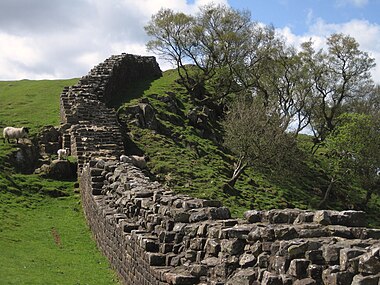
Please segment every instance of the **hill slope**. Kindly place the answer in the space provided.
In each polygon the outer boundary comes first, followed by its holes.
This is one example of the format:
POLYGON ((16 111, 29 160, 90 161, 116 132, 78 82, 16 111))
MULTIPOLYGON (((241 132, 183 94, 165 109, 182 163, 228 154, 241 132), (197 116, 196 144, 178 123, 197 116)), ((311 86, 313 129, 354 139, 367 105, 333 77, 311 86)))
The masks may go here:
MULTIPOLYGON (((108 261, 98 251, 87 226, 80 205, 80 196, 74 192, 74 181, 63 182, 44 179, 36 175, 29 175, 17 174, 7 162, 8 155, 18 147, 14 144, 4 143, 1 139, 0 146, 0 227, 0 284, 118 284, 117 279, 109 268, 108 261)), ((50 80, 32 81, 28 80, 0 82, 0 129, 7 125, 16 126, 27 126, 31 128, 31 135, 35 136, 44 125, 59 125, 59 95, 64 86, 76 84, 77 79, 69 80, 50 80)))
MULTIPOLYGON (((178 78, 175 70, 165 71, 162 77, 152 82, 141 84, 129 90, 121 100, 122 104, 118 111, 119 116, 127 131, 131 153, 146 153, 151 159, 148 165, 152 174, 175 191, 202 198, 223 200, 224 205, 229 206, 234 216, 239 216, 248 209, 292 208, 315 209, 320 201, 328 183, 326 178, 320 170, 321 156, 312 157, 307 150, 303 161, 295 161, 292 169, 284 170, 280 173, 267 169, 248 169, 232 190, 223 188, 226 180, 232 175, 234 159, 222 146, 221 129, 218 120, 218 106, 200 104, 196 99, 190 97, 184 88, 177 83, 178 78)), ((372 225, 380 225, 380 218, 377 214, 380 209, 380 200, 378 196, 374 196, 368 207, 363 208, 361 204, 365 195, 364 191, 354 185, 340 185, 331 196, 328 205, 329 209, 362 209, 367 211, 372 225)), ((311 146, 311 139, 307 136, 300 136, 299 147, 308 150, 311 146)))

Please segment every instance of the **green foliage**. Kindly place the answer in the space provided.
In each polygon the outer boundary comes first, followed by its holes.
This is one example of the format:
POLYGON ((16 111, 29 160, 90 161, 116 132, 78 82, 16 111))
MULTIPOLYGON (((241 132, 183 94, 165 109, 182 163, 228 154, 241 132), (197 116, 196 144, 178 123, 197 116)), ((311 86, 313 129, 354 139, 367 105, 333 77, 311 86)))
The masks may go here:
POLYGON ((368 115, 352 113, 347 113, 339 116, 339 124, 326 140, 326 147, 331 158, 332 164, 336 165, 334 171, 347 172, 349 171, 351 175, 359 179, 361 186, 368 192, 365 203, 367 203, 374 191, 379 191, 380 183, 380 177, 379 173, 380 165, 380 123, 377 118, 372 117, 368 115))

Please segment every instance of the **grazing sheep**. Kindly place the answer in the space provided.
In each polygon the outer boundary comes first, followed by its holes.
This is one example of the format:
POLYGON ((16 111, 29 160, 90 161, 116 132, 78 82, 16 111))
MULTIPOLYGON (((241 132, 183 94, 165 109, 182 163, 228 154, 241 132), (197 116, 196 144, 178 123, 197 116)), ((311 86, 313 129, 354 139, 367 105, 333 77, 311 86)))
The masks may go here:
POLYGON ((124 155, 121 155, 120 158, 120 162, 124 162, 125 163, 129 162, 130 164, 131 160, 128 156, 124 155))
POLYGON ((9 139, 16 139, 16 143, 18 143, 18 139, 27 137, 29 133, 29 128, 25 127, 18 128, 12 127, 5 127, 3 131, 3 140, 5 144, 5 139, 7 139, 8 143, 10 143, 9 139))
POLYGON ((58 156, 58 160, 66 160, 69 155, 70 151, 68 148, 63 148, 65 149, 59 149, 57 152, 58 156))
POLYGON ((139 156, 134 155, 130 156, 130 158, 132 160, 132 164, 137 167, 141 169, 145 169, 147 166, 147 161, 149 161, 149 158, 146 156, 139 156))
POLYGON ((147 166, 147 161, 149 161, 149 157, 148 156, 144 156, 130 155, 132 156, 121 155, 120 157, 120 161, 123 162, 127 163, 131 163, 135 166, 141 169, 145 169, 147 166))

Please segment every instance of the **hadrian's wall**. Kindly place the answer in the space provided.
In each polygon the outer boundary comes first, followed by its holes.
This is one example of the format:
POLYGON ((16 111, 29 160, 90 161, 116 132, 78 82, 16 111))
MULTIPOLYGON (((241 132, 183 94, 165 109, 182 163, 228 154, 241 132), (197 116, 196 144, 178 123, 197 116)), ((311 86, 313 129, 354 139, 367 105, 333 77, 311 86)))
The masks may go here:
POLYGON ((198 199, 176 194, 156 182, 152 182, 138 169, 130 164, 119 162, 117 158, 123 151, 123 142, 114 111, 105 105, 112 100, 112 95, 122 91, 137 78, 155 78, 161 74, 153 57, 142 57, 123 54, 112 57, 96 67, 75 86, 64 89, 61 98, 61 115, 64 131, 64 144, 71 147, 72 153, 78 157, 78 170, 84 212, 97 243, 125 284, 134 285, 194 284, 229 285, 271 284, 275 285, 300 284, 331 284, 380 285, 380 230, 366 228, 364 212, 348 211, 304 211, 295 209, 246 212, 244 219, 232 219, 229 210, 216 201, 198 199), (138 77, 130 80, 132 70, 137 70, 138 77))

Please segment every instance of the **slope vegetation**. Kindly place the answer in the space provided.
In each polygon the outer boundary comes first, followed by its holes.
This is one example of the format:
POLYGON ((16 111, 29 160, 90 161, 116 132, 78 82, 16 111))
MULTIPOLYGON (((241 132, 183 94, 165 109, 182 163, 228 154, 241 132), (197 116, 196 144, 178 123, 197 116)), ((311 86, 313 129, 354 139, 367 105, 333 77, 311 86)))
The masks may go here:
MULTIPOLYGON (((178 79, 175 69, 164 72, 163 77, 152 82, 142 82, 126 93, 120 100, 121 106, 118 111, 120 120, 125 127, 129 144, 127 148, 131 153, 140 154, 144 153, 150 157, 148 165, 151 172, 156 178, 177 192, 184 193, 201 198, 218 199, 231 209, 234 216, 240 216, 248 209, 296 208, 305 209, 315 209, 322 198, 328 182, 320 167, 324 157, 322 148, 317 156, 312 156, 309 151, 312 145, 311 138, 305 135, 300 137, 298 145, 305 153, 302 160, 295 160, 289 168, 281 171, 275 171, 269 168, 253 169, 248 169, 233 189, 225 189, 225 181, 232 175, 234 158, 223 146, 222 139, 222 131, 220 125, 220 111, 216 105, 202 104, 194 98, 190 98, 189 94, 177 83, 178 79)), ((346 185, 342 184, 334 190, 328 203, 328 208, 340 210, 345 209, 359 209, 367 211, 371 225, 380 225, 380 219, 376 213, 380 210, 380 198, 375 196, 366 208, 361 205, 366 193, 354 185, 346 185)))

